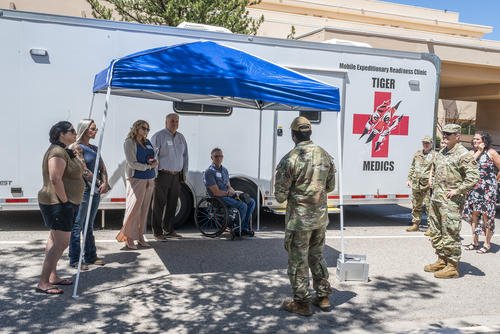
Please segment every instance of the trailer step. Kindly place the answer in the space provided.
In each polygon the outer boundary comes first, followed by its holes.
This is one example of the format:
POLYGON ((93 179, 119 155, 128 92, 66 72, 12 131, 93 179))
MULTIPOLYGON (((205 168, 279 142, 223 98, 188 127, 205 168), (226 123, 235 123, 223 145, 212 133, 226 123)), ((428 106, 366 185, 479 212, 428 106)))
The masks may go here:
MULTIPOLYGON (((328 213, 331 214, 336 214, 340 213, 340 209, 337 207, 329 207, 328 209, 328 213)), ((285 209, 271 209, 271 212, 275 214, 282 215, 283 215, 287 212, 286 211, 285 209)))

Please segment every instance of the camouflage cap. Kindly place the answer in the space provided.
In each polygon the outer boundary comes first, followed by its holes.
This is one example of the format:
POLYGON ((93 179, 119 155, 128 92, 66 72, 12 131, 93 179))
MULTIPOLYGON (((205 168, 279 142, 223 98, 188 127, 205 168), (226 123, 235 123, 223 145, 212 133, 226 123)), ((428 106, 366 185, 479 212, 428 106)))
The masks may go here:
POLYGON ((433 142, 432 138, 429 136, 424 136, 422 140, 422 142, 431 143, 433 142))
POLYGON ((457 133, 461 131, 461 126, 457 124, 449 123, 451 124, 447 124, 444 126, 442 131, 446 133, 457 133))
POLYGON ((301 116, 297 117, 292 121, 290 128, 295 131, 307 131, 311 130, 311 125, 310 121, 306 118, 301 116))

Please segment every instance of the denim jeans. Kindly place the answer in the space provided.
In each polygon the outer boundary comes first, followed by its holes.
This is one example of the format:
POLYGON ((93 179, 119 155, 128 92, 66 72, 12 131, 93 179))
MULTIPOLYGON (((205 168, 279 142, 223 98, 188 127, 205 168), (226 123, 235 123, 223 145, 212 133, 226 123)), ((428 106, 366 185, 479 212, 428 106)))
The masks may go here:
MULTIPOLYGON (((85 223, 90 195, 90 188, 86 187, 85 188, 82 201, 72 229, 69 247, 69 251, 70 265, 74 265, 78 263, 80 255, 80 237, 84 231, 85 223)), ((90 213, 89 225, 87 231, 87 235, 84 247, 84 263, 93 263, 97 257, 96 250, 95 241, 93 233, 93 227, 100 200, 100 194, 97 193, 93 195, 92 205, 90 213)))
POLYGON ((255 201, 252 199, 250 199, 250 203, 248 205, 245 203, 239 200, 235 199, 231 197, 222 197, 220 198, 227 206, 237 208, 240 214, 240 216, 242 220, 242 230, 244 231, 248 231, 249 229, 249 221, 252 214, 255 208, 255 201))

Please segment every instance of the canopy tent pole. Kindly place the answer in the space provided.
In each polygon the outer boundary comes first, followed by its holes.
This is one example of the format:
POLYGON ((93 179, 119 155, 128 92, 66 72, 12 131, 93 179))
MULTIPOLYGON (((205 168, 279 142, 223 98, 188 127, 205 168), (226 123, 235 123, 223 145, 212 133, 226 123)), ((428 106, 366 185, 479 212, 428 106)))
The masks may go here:
POLYGON ((260 103, 258 103, 259 109, 259 135, 258 156, 258 171, 257 192, 256 196, 257 202, 256 201, 257 221, 257 231, 260 231, 260 201, 261 203, 260 196, 260 192, 261 170, 261 156, 262 134, 262 108, 260 103))
POLYGON ((344 262, 344 214, 343 210, 344 206, 343 185, 343 155, 342 146, 343 146, 341 141, 342 137, 341 133, 342 127, 342 117, 343 113, 342 111, 338 113, 337 122, 337 129, 338 135, 337 135, 339 164, 338 165, 338 184, 339 196, 340 218, 340 224, 341 246, 341 261, 344 262))
MULTIPOLYGON (((88 228, 93 199, 94 192, 95 192, 97 177, 99 169, 101 152, 104 134, 108 108, 109 108, 109 101, 111 93, 111 88, 112 87, 108 86, 107 91, 105 105, 101 127, 101 132, 99 138, 99 143, 94 167, 92 180, 88 203, 87 211, 84 226, 83 238, 81 238, 80 253, 77 271, 76 279, 74 284, 74 288, 72 297, 76 299, 78 296, 77 292, 81 270, 81 268, 84 252, 84 247, 86 239, 88 228)), ((93 98, 92 103, 93 105, 94 100, 93 98)), ((90 118, 91 114, 90 112, 89 116, 90 118)), ((91 109, 92 112, 92 106, 91 109)))
POLYGON ((89 112, 88 119, 91 119, 93 110, 94 102, 95 97, 96 93, 93 93, 90 107, 89 112))

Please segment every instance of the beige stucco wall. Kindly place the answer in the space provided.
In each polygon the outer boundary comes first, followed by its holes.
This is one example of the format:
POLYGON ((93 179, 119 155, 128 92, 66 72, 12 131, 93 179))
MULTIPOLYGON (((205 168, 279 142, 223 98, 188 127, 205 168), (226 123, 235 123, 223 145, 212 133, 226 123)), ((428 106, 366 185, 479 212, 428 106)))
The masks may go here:
POLYGON ((0 8, 9 9, 14 9, 21 11, 29 11, 62 15, 84 17, 92 17, 90 4, 88 4, 86 0, 0 0, 0 8), (15 6, 15 8, 10 7, 15 6))
POLYGON ((479 101, 477 106, 478 112, 478 116, 476 120, 476 128, 479 130, 483 130, 488 132, 492 135, 492 139, 496 149, 500 151, 500 101, 496 100, 490 101, 479 101))

